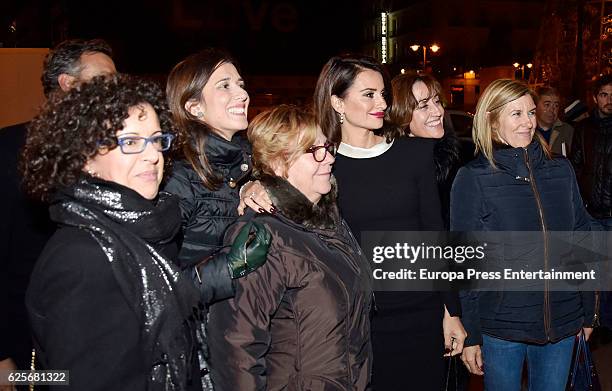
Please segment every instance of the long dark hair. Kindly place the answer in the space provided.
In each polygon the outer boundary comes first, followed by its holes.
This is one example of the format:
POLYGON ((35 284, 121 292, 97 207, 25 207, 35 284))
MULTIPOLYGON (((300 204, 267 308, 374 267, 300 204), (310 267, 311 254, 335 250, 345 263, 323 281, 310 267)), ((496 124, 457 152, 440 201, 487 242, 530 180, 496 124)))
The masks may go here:
MULTIPOLYGON (((338 116, 332 106, 331 100, 333 95, 344 98, 347 91, 352 85, 358 74, 364 70, 369 69, 380 73, 383 79, 385 92, 384 97, 389 109, 392 104, 391 84, 389 75, 383 65, 373 58, 368 56, 357 54, 345 54, 338 56, 332 57, 324 66, 319 76, 314 93, 314 111, 318 124, 329 141, 337 144, 341 143, 341 131, 338 116)), ((374 130, 374 134, 385 136, 389 142, 396 137, 396 130, 391 127, 384 125, 380 130, 374 130)))
POLYGON ((178 129, 180 141, 180 149, 184 158, 189 162, 202 181, 205 187, 211 190, 217 189, 222 184, 222 178, 213 172, 205 153, 205 146, 208 135, 215 130, 186 110, 185 105, 191 100, 201 100, 203 88, 209 80, 213 72, 223 64, 230 63, 238 68, 236 61, 225 51, 214 48, 208 48, 187 57, 173 68, 168 78, 166 92, 169 106, 178 129))

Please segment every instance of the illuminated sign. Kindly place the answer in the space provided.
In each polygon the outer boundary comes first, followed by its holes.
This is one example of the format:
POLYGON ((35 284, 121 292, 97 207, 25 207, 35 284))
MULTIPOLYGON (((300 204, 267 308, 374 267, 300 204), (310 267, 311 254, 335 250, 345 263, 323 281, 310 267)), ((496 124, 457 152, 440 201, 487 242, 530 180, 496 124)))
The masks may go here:
POLYGON ((387 48, 387 26, 388 22, 387 13, 383 12, 381 15, 381 60, 382 64, 387 63, 387 53, 388 55, 387 48))

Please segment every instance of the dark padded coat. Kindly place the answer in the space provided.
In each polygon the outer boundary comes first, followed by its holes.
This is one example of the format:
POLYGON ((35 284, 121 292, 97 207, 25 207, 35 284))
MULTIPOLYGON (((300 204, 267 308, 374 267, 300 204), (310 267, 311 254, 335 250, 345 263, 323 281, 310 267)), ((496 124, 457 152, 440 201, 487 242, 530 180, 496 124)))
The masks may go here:
POLYGON ((369 314, 372 303, 371 276, 368 263, 344 221, 340 218, 333 193, 326 195, 314 206, 305 196, 283 179, 269 177, 260 179, 278 210, 276 215, 248 213, 229 229, 226 241, 230 242, 246 221, 253 220, 265 225, 273 237, 266 264, 251 274, 236 281, 236 298, 215 304, 211 308, 209 328, 213 382, 217 391, 242 390, 328 390, 361 391, 368 386, 371 367, 371 354, 369 314))
MULTIPOLYGON (((458 171, 451 193, 451 231, 540 231, 534 239, 544 245, 545 231, 578 231, 591 229, 592 220, 584 208, 574 173, 570 163, 564 158, 547 159, 538 141, 534 141, 526 148, 501 148, 494 151, 494 159, 498 169, 493 168, 485 157, 481 155, 458 171)), ((482 344, 482 333, 511 341, 543 343, 556 341, 578 332, 582 326, 591 326, 594 321, 594 307, 595 297, 593 292, 558 292, 545 290, 541 292, 463 292, 461 298, 463 323, 468 333, 466 346, 482 344)))
POLYGON ((205 187, 194 169, 188 162, 183 160, 175 162, 169 179, 165 186, 164 190, 179 196, 182 219, 182 231, 183 235, 178 260, 179 265, 185 269, 211 257, 200 272, 203 279, 200 289, 204 303, 208 303, 234 295, 225 254, 221 251, 223 247, 223 237, 227 228, 238 218, 239 188, 250 178, 251 168, 250 144, 239 135, 235 135, 231 142, 211 133, 207 138, 205 145, 206 156, 215 173, 223 179, 219 189, 212 190, 205 187))
POLYGON ((599 114, 597 109, 591 113, 590 117, 580 122, 577 126, 574 135, 572 154, 572 162, 576 170, 582 193, 587 205, 587 209, 594 217, 599 219, 612 218, 612 118, 602 118, 599 114))

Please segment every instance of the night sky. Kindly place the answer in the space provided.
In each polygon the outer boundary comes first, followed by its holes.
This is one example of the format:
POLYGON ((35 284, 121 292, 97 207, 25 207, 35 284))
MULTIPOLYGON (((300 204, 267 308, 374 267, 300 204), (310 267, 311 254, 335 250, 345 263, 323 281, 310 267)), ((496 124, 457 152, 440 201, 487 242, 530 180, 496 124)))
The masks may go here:
POLYGON ((106 39, 114 48, 116 61, 121 71, 142 74, 166 74, 173 65, 189 54, 207 46, 218 46, 226 48, 239 60, 244 74, 297 74, 316 75, 329 57, 343 51, 359 51, 363 34, 363 23, 359 1, 341 0, 288 1, 284 0, 180 0, 170 1, 154 0, 118 1, 32 0, 10 1, 0 4, 1 41, 4 47, 44 47, 53 46, 63 39, 76 37, 89 38, 98 37, 106 39), (9 25, 16 20, 16 29, 12 30, 9 25))

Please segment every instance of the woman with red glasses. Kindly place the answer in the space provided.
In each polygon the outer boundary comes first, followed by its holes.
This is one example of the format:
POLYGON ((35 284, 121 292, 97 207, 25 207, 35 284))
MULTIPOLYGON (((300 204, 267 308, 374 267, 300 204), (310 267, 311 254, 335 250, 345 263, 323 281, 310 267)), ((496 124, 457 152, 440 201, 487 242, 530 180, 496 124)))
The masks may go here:
POLYGON ((252 144, 255 175, 277 209, 275 214, 256 213, 250 209, 228 231, 225 241, 230 242, 241 236, 239 230, 245 224, 256 222, 265 227, 272 237, 266 263, 246 277, 235 281, 236 293, 234 298, 211 306, 209 325, 212 377, 217 390, 365 390, 369 383, 371 364, 370 328, 369 315, 372 304, 371 277, 367 261, 338 211, 335 181, 331 173, 334 161, 335 146, 327 141, 312 115, 293 106, 283 105, 259 115, 249 125, 248 136, 252 144))

